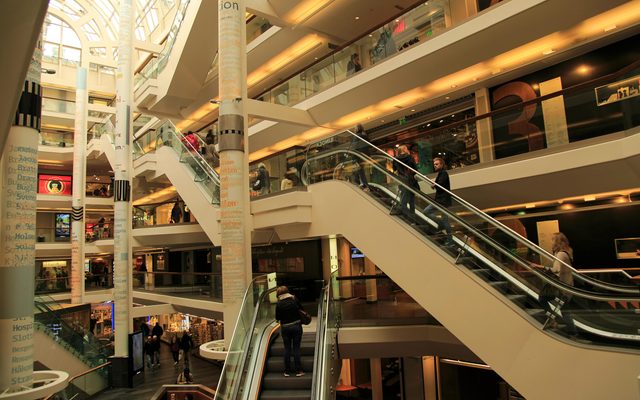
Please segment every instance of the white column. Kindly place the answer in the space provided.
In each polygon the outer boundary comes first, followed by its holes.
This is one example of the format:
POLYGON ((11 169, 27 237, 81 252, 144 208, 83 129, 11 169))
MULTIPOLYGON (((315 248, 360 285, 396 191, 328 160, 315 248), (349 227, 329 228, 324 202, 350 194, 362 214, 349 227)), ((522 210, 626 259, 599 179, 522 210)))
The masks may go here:
POLYGON ((132 0, 120 0, 119 15, 120 24, 119 31, 118 64, 116 79, 116 116, 115 143, 114 218, 114 265, 115 357, 128 357, 128 334, 131 330, 130 308, 132 307, 132 282, 131 278, 132 256, 130 239, 131 221, 131 180, 130 175, 132 159, 129 148, 131 135, 131 100, 132 64, 131 60, 132 48, 132 27, 133 13, 132 0))
POLYGON ((87 87, 87 69, 79 66, 77 70, 75 112, 74 141, 72 209, 71 252, 72 257, 71 264, 71 304, 81 304, 83 301, 85 285, 84 272, 84 263, 85 223, 84 212, 86 177, 86 144, 87 122, 87 104, 88 100, 87 87))
POLYGON ((243 0, 233 1, 219 0, 219 91, 221 100, 219 121, 220 171, 221 190, 220 195, 222 262, 225 344, 228 348, 235 327, 244 293, 251 280, 251 253, 248 175, 247 138, 246 120, 244 103, 247 97, 246 84, 246 72, 245 5, 243 0))
POLYGON ((33 380, 33 312, 35 269, 35 247, 38 135, 40 128, 41 104, 42 99, 40 82, 41 66, 41 40, 39 40, 30 63, 14 122, 9 132, 0 163, 1 174, 0 203, 0 392, 12 392, 31 387, 33 380))

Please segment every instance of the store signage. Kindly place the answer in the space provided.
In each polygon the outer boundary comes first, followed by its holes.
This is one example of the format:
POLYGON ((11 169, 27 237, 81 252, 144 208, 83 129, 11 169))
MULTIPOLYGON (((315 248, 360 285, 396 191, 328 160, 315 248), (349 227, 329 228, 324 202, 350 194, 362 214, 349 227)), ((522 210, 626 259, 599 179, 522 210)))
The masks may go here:
POLYGON ((44 194, 61 195, 65 195, 72 196, 72 180, 71 176, 50 175, 44 174, 38 174, 38 193, 44 194))
POLYGON ((595 88, 596 99, 598 107, 624 100, 630 98, 640 96, 640 75, 634 77, 607 85, 595 88))

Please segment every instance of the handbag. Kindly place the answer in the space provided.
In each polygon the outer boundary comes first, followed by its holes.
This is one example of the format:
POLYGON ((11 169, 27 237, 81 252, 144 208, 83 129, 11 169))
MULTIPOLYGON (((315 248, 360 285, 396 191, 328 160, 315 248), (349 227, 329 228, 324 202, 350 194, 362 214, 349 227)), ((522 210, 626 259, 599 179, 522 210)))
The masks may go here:
POLYGON ((300 320, 303 325, 309 325, 311 321, 311 317, 309 313, 302 309, 298 309, 300 320))

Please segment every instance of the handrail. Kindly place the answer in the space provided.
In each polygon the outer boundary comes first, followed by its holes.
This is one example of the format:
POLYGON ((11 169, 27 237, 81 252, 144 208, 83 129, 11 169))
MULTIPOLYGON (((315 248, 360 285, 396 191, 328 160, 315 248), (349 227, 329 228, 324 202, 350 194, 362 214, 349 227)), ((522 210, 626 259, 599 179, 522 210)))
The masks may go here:
POLYGON ((323 289, 323 294, 318 305, 316 330, 316 334, 314 358, 313 364, 315 368, 312 379, 312 386, 311 399, 317 399, 317 386, 323 383, 319 378, 322 374, 324 367, 323 359, 320 354, 322 349, 324 348, 324 336, 327 328, 326 321, 323 317, 324 299, 329 297, 329 286, 325 285, 323 289))
MULTIPOLYGON (((264 275, 259 275, 253 278, 247 289, 245 291, 241 305, 242 305, 240 311, 242 311, 242 307, 246 304, 249 296, 249 289, 253 288, 257 283, 257 281, 261 279, 266 280, 267 275, 263 274, 264 275)), ((238 329, 238 325, 241 323, 239 317, 236 321, 232 335, 232 338, 234 338, 238 329)), ((221 371, 220 375, 220 379, 226 376, 225 373, 228 368, 229 364, 225 363, 221 371)), ((256 316, 254 312, 254 323, 256 316)), ((234 397, 229 397, 232 398, 234 397)))
MULTIPOLYGON (((407 190, 424 199, 442 212, 447 214, 453 219, 461 225, 472 231, 474 231, 503 255, 535 275, 545 282, 563 291, 568 292, 574 295, 592 300, 605 301, 640 301, 639 287, 630 287, 626 290, 620 292, 627 293, 636 294, 636 297, 622 297, 614 295, 594 293, 568 285, 562 282, 550 278, 536 268, 521 259, 505 249, 492 238, 482 232, 478 232, 475 228, 444 207, 440 205, 423 193, 410 187, 405 185, 403 181, 394 174, 374 163, 372 167, 377 169, 399 185, 403 186, 403 190, 407 190)), ((337 149, 324 152, 314 157, 308 158, 307 162, 333 155, 345 153, 354 157, 358 157, 366 161, 367 157, 356 151, 345 149, 337 149)), ((601 285, 594 286, 603 286, 607 289, 612 290, 610 286, 604 285, 602 282, 593 280, 601 285)), ((492 223, 492 219, 500 225, 504 226, 487 215, 487 222, 492 223)), ((517 240, 521 237, 514 233, 517 240)))
MULTIPOLYGON (((69 378, 68 383, 69 384, 78 378, 86 375, 90 373, 103 368, 112 364, 109 360, 108 362, 102 364, 85 371, 73 376, 74 377, 69 378)), ((54 393, 44 398, 43 400, 52 400, 57 394, 58 393, 54 393)))
MULTIPOLYGON (((249 331, 250 333, 255 330, 255 326, 260 308, 263 300, 267 295, 272 293, 276 291, 278 287, 274 287, 269 289, 262 292, 258 300, 251 326, 249 331)), ((239 370, 242 371, 244 370, 248 357, 247 357, 251 342, 249 339, 245 344, 243 351, 243 355, 239 370)), ((240 389, 240 384, 236 385, 231 397, 231 399, 237 399, 238 393, 240 389)))
MULTIPOLYGON (((497 227, 503 232, 515 240, 522 243, 528 248, 533 251, 544 255, 555 262, 558 262, 571 270, 574 276, 597 287, 604 289, 617 291, 622 293, 635 294, 639 293, 638 287, 626 286, 611 284, 606 284, 600 281, 580 275, 576 269, 524 237, 518 234, 508 227, 460 197, 448 189, 440 185, 430 178, 395 157, 391 156, 375 145, 348 129, 346 131, 354 137, 363 142, 377 151, 384 157, 403 166, 414 173, 418 177, 432 186, 442 190, 464 206, 472 211, 485 221, 497 227)), ((438 206, 436 202, 436 207, 443 211, 442 207, 438 206)), ((366 161, 366 158, 358 155, 366 161)), ((405 188, 408 187, 402 183, 405 188)), ((410 188, 412 192, 416 192, 410 188)))

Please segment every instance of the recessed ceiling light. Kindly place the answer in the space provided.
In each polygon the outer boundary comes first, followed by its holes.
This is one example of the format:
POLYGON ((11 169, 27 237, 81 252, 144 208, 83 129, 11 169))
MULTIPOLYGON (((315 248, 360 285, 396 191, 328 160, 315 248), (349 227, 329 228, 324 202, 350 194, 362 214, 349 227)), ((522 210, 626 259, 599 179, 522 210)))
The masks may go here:
POLYGON ((444 98, 448 100, 451 98, 448 96, 447 96, 444 98))
POLYGON ((429 123, 428 122, 427 127, 431 126, 431 123, 429 123))
POLYGON ((443 123, 444 121, 442 118, 439 122, 439 123, 443 123))
POLYGON ((373 37, 373 35, 371 34, 367 35, 370 37, 373 37))
POLYGON ((452 118, 455 117, 455 114, 452 114, 451 116, 452 118))
POLYGON ((398 19, 396 19, 395 22, 400 22, 400 20, 398 19))
POLYGON ((553 49, 548 49, 542 52, 543 55, 548 55, 553 53, 556 51, 553 49))
POLYGON ((315 60, 318 60, 318 57, 315 57, 315 60))
POLYGON ((604 32, 608 32, 617 28, 617 25, 610 25, 612 26, 608 26, 604 28, 604 32))
POLYGON ((450 88, 455 88, 458 86, 454 84, 450 86, 452 87, 450 88))
POLYGON ((411 109, 412 112, 415 112, 415 109, 411 109))
POLYGON ((360 18, 361 17, 357 16, 356 15, 355 20, 359 20, 360 18))

